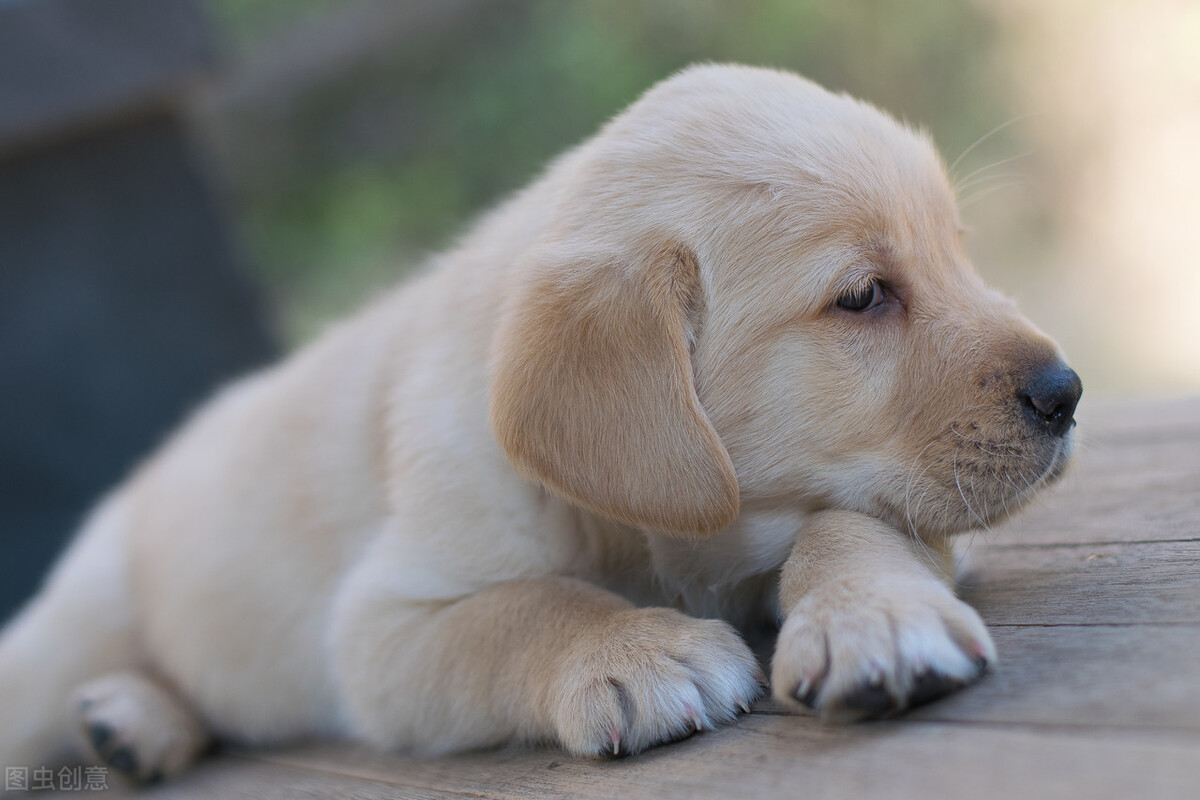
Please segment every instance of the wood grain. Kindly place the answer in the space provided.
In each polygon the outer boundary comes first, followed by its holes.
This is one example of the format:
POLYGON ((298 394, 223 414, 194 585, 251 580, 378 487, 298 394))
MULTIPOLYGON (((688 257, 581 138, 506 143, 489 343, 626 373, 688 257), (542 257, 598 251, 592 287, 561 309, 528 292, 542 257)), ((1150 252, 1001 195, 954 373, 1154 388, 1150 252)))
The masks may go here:
POLYGON ((983 547, 971 558, 969 570, 962 578, 961 596, 977 608, 989 625, 1133 624, 1137 623, 1200 624, 1200 540, 1153 543, 1117 543, 1019 548, 983 547))
POLYGON ((1001 659, 995 670, 976 686, 915 712, 914 717, 933 720, 1067 726, 1091 728, 1176 731, 1200 738, 1200 625, 1118 625, 1108 626, 996 627, 992 630, 1001 659))
POLYGON ((178 782, 143 793, 144 798, 232 797, 491 798, 530 799, 560 797, 587 798, 859 798, 1168 797, 1188 798, 1200 782, 1200 741, 1135 732, 1065 731, 998 726, 887 722, 846 728, 828 728, 806 719, 753 715, 735 728, 707 734, 624 761, 604 762, 574 759, 548 752, 492 753, 426 761, 376 754, 353 748, 326 746, 212 761, 178 782))

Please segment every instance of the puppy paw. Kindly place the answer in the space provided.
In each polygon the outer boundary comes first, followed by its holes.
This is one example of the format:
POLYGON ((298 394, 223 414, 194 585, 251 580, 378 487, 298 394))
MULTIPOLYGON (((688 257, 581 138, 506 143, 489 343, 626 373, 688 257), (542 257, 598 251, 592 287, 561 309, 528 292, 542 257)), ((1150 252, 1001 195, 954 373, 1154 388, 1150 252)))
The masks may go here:
POLYGON ((564 680, 552 702, 554 725, 560 741, 572 754, 618 756, 636 753, 657 744, 675 741, 735 720, 761 695, 765 681, 755 657, 733 628, 721 621, 696 619, 668 609, 637 609, 618 613, 610 622, 590 635, 570 657, 564 680))
POLYGON ((87 747, 98 761, 136 781, 152 782, 178 773, 191 763, 208 745, 208 735, 194 714, 163 688, 146 677, 135 673, 114 673, 91 681, 78 689, 74 699, 80 729, 87 747))
POLYGON ((929 702, 977 680, 996 659, 994 644, 978 614, 937 580, 893 579, 869 584, 835 584, 815 588, 789 612, 779 635, 772 664, 772 687, 775 698, 786 705, 813 709, 826 719, 845 721, 879 716, 929 702))

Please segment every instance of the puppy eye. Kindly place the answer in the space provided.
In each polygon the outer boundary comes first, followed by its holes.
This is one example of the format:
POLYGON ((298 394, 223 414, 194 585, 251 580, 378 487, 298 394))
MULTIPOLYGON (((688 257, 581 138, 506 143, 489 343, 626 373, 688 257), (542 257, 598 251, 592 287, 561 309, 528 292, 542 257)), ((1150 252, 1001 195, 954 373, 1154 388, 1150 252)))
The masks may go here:
POLYGON ((854 287, 840 296, 837 301, 837 306, 842 309, 854 312, 864 312, 880 304, 884 298, 883 287, 876 278, 867 283, 854 287))

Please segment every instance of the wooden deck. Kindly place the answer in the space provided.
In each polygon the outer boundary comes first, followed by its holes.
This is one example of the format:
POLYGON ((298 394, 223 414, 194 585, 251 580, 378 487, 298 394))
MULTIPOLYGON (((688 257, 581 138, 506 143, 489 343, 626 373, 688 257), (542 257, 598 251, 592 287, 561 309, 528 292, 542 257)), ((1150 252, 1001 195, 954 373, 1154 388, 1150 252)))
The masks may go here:
POLYGON ((993 532, 975 534, 964 594, 990 624, 1000 652, 1000 666, 977 686, 895 721, 834 728, 787 714, 765 701, 738 724, 630 759, 608 762, 575 759, 551 750, 513 750, 426 761, 375 753, 346 745, 317 744, 270 751, 227 751, 176 782, 150 789, 141 797, 576 798, 948 797, 961 798, 1200 798, 1200 397, 1184 400, 1108 404, 1085 400, 1079 414, 1081 446, 1075 470, 1032 509, 993 532))

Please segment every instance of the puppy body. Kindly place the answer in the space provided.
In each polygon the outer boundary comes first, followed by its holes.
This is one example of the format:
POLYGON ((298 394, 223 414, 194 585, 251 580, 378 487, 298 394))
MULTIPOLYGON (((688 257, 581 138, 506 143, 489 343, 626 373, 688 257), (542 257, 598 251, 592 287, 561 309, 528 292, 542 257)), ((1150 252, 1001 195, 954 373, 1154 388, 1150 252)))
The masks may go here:
POLYGON ((734 628, 765 618, 784 619, 771 680, 781 700, 848 717, 904 706, 975 678, 995 653, 979 618, 946 587, 946 536, 1011 511, 1064 468, 1070 435, 1046 436, 1016 399, 1057 350, 971 272, 959 241, 953 195, 929 143, 867 106, 783 73, 734 67, 697 67, 665 82, 485 220, 423 274, 279 366, 229 387, 100 507, 42 593, 0 639, 0 701, 11 724, 0 732, 0 761, 40 764, 81 721, 98 756, 142 778, 182 770, 212 734, 260 743, 311 734, 346 735, 431 753, 521 739, 559 743, 577 754, 633 751, 729 721, 757 696, 762 675, 734 628), (838 297, 872 279, 887 287, 887 299, 868 316, 839 308, 838 297))

